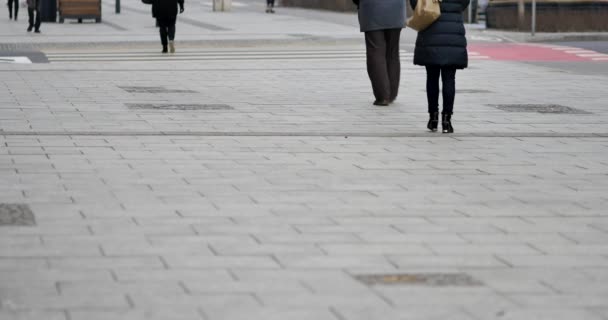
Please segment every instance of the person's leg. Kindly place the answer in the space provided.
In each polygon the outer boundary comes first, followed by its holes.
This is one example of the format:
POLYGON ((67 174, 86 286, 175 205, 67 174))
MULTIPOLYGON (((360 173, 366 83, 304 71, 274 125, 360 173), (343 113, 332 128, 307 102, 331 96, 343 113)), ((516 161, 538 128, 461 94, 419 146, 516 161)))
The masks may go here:
POLYGON ((7 5, 9 12, 9 19, 12 19, 13 17, 13 4, 12 6, 13 0, 9 0, 7 1, 7 5))
POLYGON ((171 42, 172 41, 175 39, 176 25, 176 21, 177 17, 173 17, 172 19, 168 19, 167 23, 169 24, 167 26, 168 38, 171 42))
POLYGON ((369 77, 371 81, 373 92, 377 102, 384 104, 389 102, 391 94, 389 77, 387 67, 386 56, 387 46, 384 31, 380 30, 381 31, 373 31, 365 32, 367 64, 367 69, 369 77))
POLYGON ((168 27, 165 20, 163 19, 157 19, 159 26, 159 31, 161 40, 162 48, 163 46, 163 51, 161 52, 165 53, 168 52, 168 47, 167 49, 168 43, 168 27))
POLYGON ((393 101, 397 98, 399 89, 400 81, 400 73, 401 69, 400 58, 400 46, 399 48, 400 40, 401 28, 397 29, 392 29, 385 32, 386 41, 387 45, 386 58, 389 81, 390 81, 390 96, 389 100, 393 101))
POLYGON ((426 85, 428 108, 428 112, 433 113, 438 112, 439 86, 440 68, 436 66, 426 66, 427 78, 426 85))
POLYGON ((442 127, 443 133, 453 133, 454 129, 451 122, 455 97, 455 80, 456 68, 442 68, 441 73, 443 88, 443 100, 442 123, 442 127))
POLYGON ((13 0, 14 12, 14 20, 16 21, 18 20, 19 4, 19 0, 13 0))
POLYGON ((29 25, 27 31, 30 32, 31 32, 34 26, 34 13, 35 9, 31 8, 28 7, 28 19, 29 25))
POLYGON ((169 49, 171 53, 175 53, 175 47, 174 43, 176 28, 176 17, 173 17, 169 22, 170 24, 167 29, 168 30, 169 48, 169 49))
POLYGON ((441 68, 442 88, 443 105, 443 109, 442 114, 453 114, 453 109, 455 98, 455 80, 456 68, 441 68))
POLYGON ((38 0, 36 1, 35 16, 35 23, 34 28, 36 33, 38 33, 40 32, 41 20, 41 12, 40 7, 41 9, 40 2, 38 2, 42 0, 38 0))

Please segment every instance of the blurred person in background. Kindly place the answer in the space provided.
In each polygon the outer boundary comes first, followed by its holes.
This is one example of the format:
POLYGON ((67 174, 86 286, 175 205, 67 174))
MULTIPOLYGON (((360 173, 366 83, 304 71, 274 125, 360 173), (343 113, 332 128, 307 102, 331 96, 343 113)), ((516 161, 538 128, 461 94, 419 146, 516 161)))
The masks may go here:
POLYGON ((16 21, 18 20, 19 0, 9 0, 7 1, 7 5, 9 12, 9 19, 13 19, 16 21))
POLYGON ((29 25, 26 31, 31 32, 33 28, 35 33, 40 33, 41 19, 41 0, 27 0, 28 11, 29 25))
POLYGON ((275 1, 276 0, 267 0, 267 4, 266 13, 275 13, 274 9, 275 1))
POLYGON ((179 7, 179 13, 184 13, 184 0, 154 0, 152 3, 152 7, 153 15, 156 19, 159 29, 162 47, 162 53, 175 52, 175 46, 174 42, 176 30, 176 23, 178 11, 178 5, 179 7))

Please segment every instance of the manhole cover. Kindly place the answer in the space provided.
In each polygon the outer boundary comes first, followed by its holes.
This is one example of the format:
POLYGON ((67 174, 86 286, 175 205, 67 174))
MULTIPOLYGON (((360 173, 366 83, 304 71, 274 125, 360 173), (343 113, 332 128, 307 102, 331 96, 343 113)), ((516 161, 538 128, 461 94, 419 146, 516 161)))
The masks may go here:
POLYGON ((223 104, 149 104, 145 103, 139 104, 134 104, 130 103, 125 105, 131 109, 141 109, 164 110, 230 110, 234 109, 231 106, 223 104))
POLYGON ((159 87, 139 86, 120 86, 118 87, 130 93, 196 93, 196 91, 190 90, 166 89, 168 88, 163 87, 159 87))
POLYGON ((32 226, 36 224, 33 212, 31 210, 28 205, 22 204, 14 204, 0 203, 0 226, 32 226))
POLYGON ((561 105, 553 104, 501 104, 497 105, 489 105, 503 111, 512 112, 533 112, 540 113, 563 114, 589 114, 589 112, 582 110, 569 107, 561 105))
POLYGON ((415 285, 439 287, 450 286, 479 286, 484 285, 479 281, 474 279, 469 275, 461 273, 453 273, 449 274, 445 273, 430 273, 428 274, 397 274, 375 275, 363 275, 355 276, 356 279, 367 285, 415 285))

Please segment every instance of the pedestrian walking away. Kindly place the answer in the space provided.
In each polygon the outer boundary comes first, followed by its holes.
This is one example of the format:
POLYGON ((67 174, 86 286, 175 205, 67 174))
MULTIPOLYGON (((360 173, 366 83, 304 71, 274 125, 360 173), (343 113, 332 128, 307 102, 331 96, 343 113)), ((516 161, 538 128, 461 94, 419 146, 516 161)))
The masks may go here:
POLYGON ((13 19, 16 21, 18 20, 19 2, 19 0, 8 0, 7 3, 7 5, 9 13, 9 19, 13 19))
POLYGON ((175 44, 174 42, 176 30, 176 23, 179 6, 179 13, 184 13, 184 0, 153 0, 152 7, 153 15, 156 19, 160 35, 162 47, 162 53, 175 52, 175 44))
POLYGON ((30 33, 34 28, 35 33, 40 33, 41 19, 41 0, 27 0, 29 24, 27 30, 30 33))
MULTIPOLYGON (((429 118, 427 128, 432 131, 437 131, 439 116, 439 82, 441 77, 443 102, 442 119, 442 133, 453 133, 454 131, 451 120, 453 112, 456 91, 455 82, 455 77, 457 69, 465 69, 468 65, 467 43, 462 12, 468 7, 470 0, 441 0, 440 5, 441 16, 426 29, 418 32, 415 46, 414 59, 414 64, 426 67, 427 78, 426 84, 429 118)), ((417 0, 410 0, 412 7, 416 8, 417 0)))
POLYGON ((405 25, 406 0, 352 0, 358 6, 358 15, 360 26, 360 31, 365 33, 367 64, 367 69, 375 98, 374 105, 387 106, 397 98, 399 89, 401 72, 399 48, 400 36, 402 29, 405 25))
POLYGON ((266 14, 267 13, 275 13, 274 9, 275 1, 276 0, 267 0, 266 14))

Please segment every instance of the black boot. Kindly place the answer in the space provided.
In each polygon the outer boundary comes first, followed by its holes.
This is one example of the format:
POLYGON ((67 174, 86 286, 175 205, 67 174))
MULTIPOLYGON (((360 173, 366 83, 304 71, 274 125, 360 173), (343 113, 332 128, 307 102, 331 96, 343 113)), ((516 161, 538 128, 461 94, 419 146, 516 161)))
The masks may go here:
POLYGON ((435 132, 437 131, 438 125, 438 112, 432 112, 434 113, 429 113, 430 117, 428 122, 427 127, 430 131, 435 132))
POLYGON ((442 125, 443 133, 453 133, 454 131, 453 127, 451 123, 451 114, 442 114, 442 125))
POLYGON ((168 53, 168 49, 167 45, 163 45, 162 53, 165 54, 163 53, 168 53))

